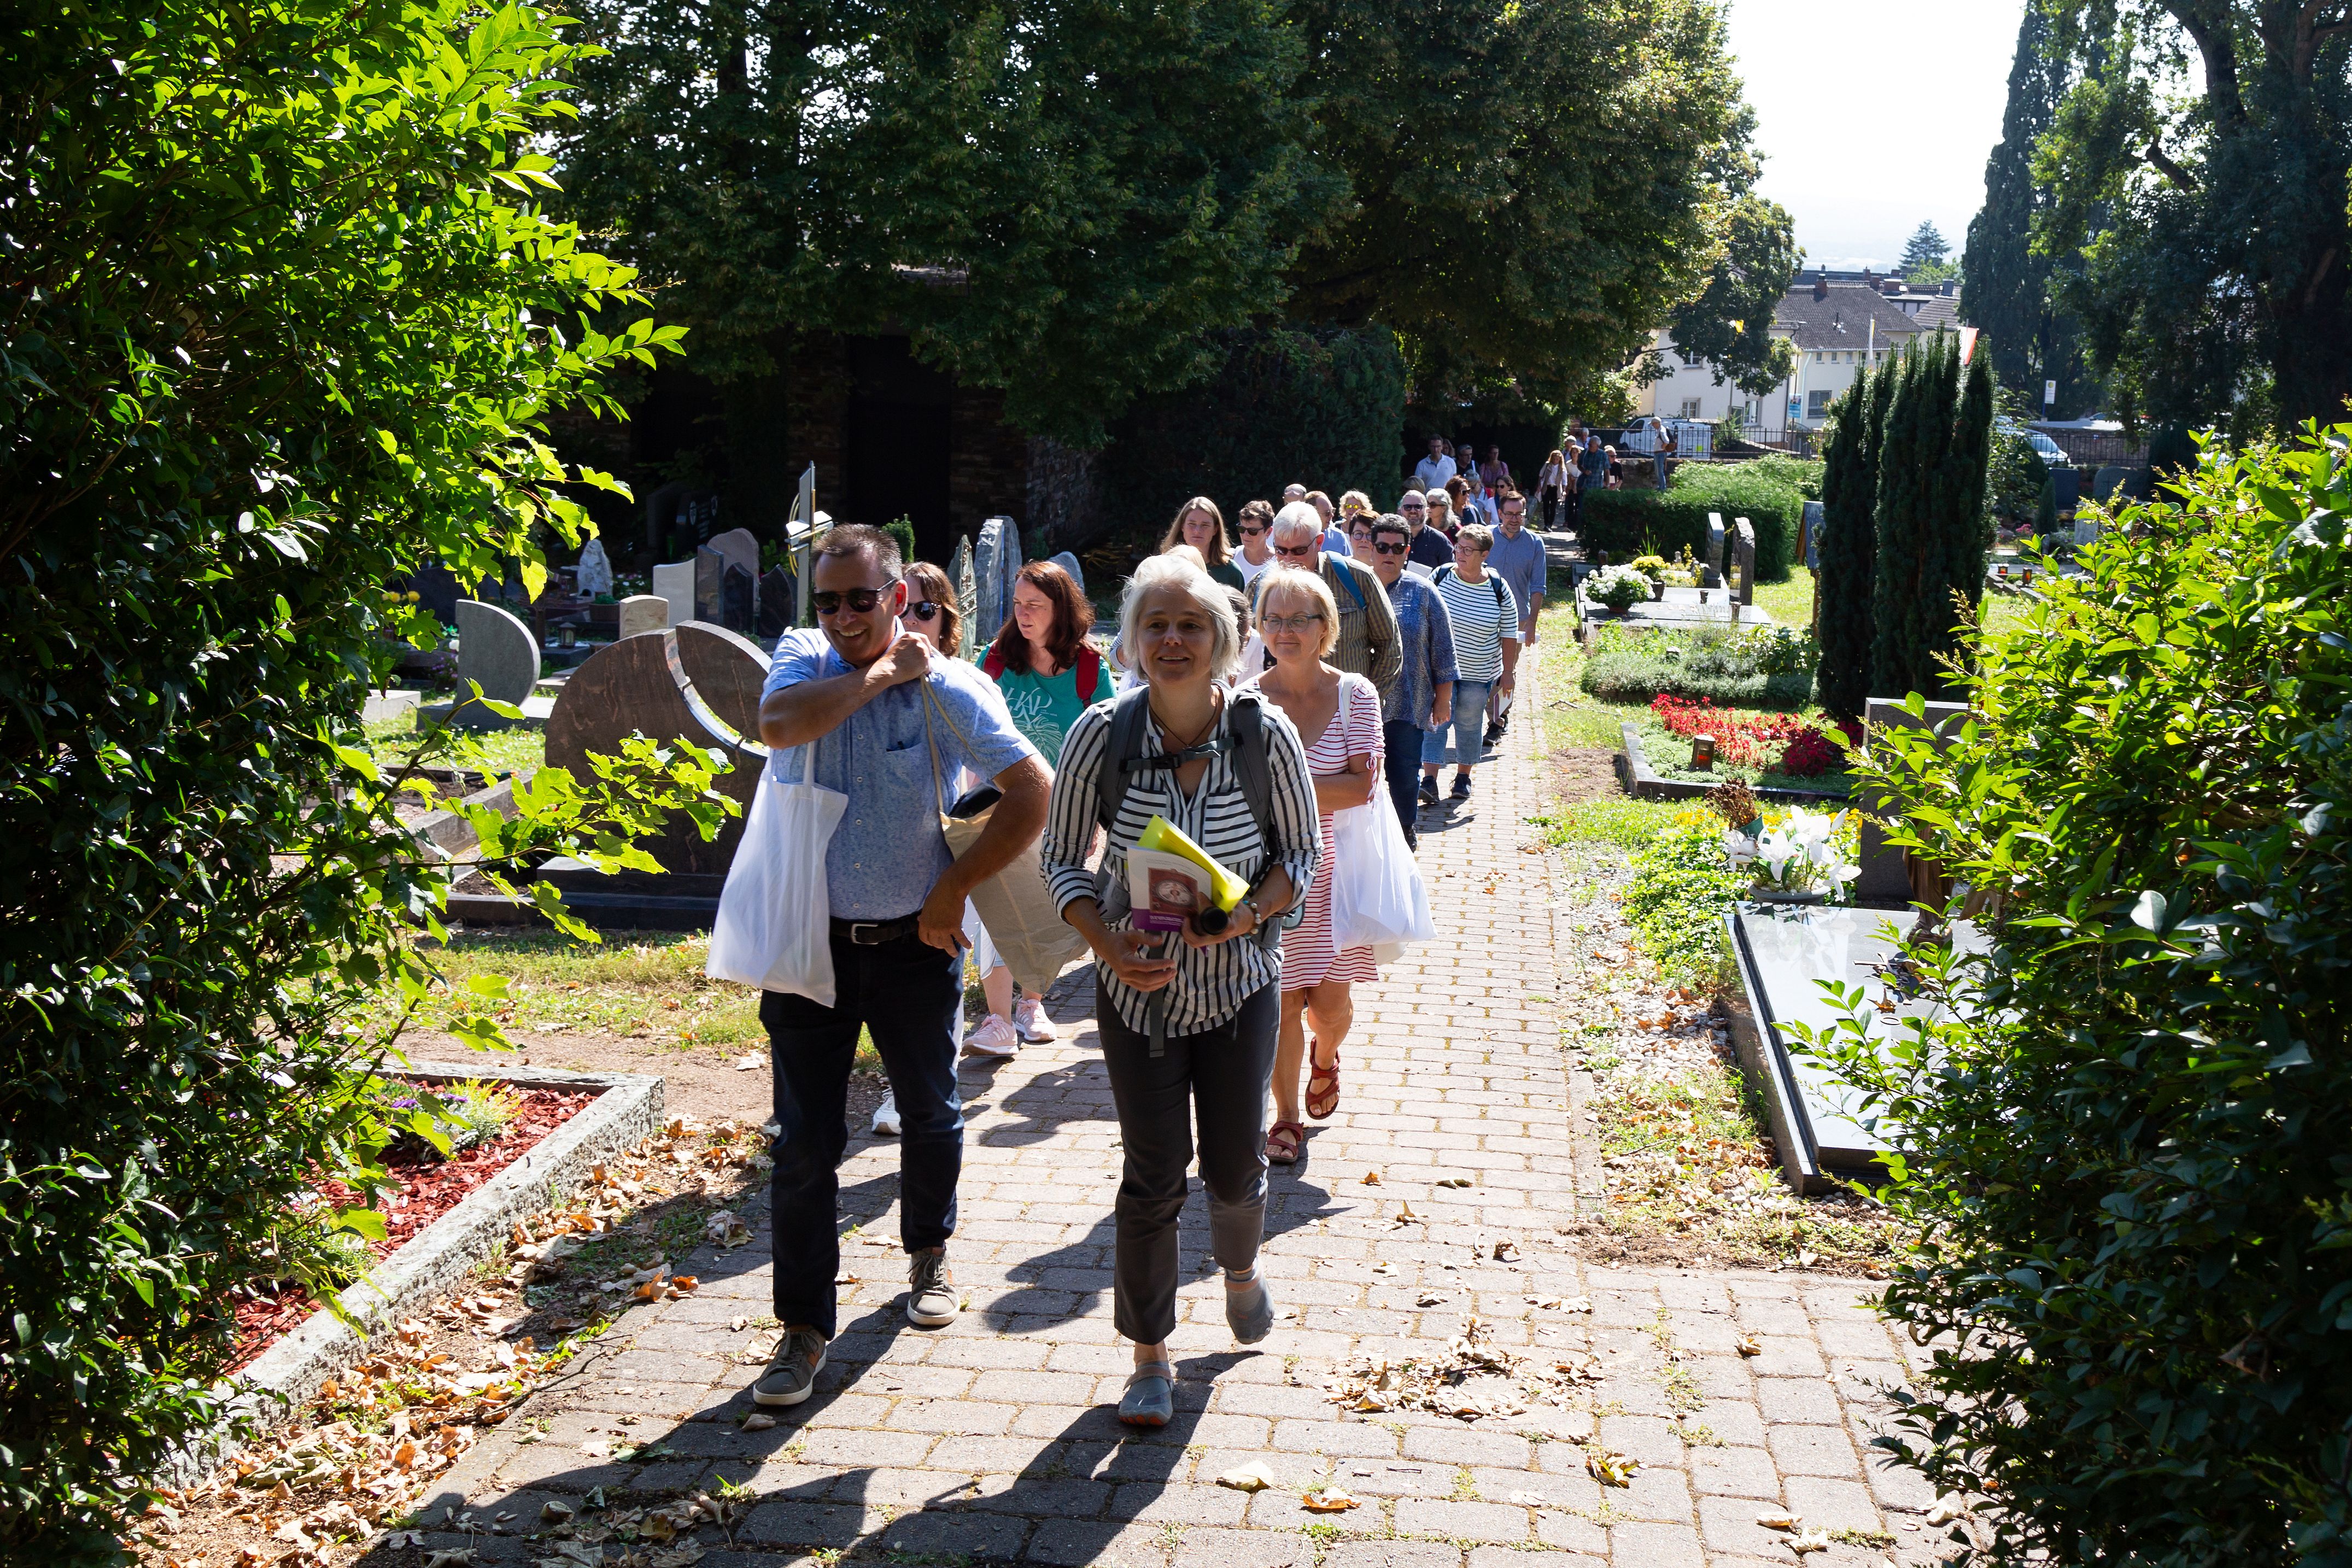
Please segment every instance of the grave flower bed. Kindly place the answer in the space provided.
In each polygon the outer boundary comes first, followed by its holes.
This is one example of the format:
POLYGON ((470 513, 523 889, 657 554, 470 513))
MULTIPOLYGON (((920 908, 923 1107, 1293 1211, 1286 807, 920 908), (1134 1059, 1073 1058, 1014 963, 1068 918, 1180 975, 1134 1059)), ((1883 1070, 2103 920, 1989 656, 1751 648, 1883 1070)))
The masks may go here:
MULTIPOLYGON (((501 1113, 497 1125, 460 1128, 447 1156, 415 1133, 405 1134, 386 1150, 382 1163, 390 1181, 377 1192, 374 1206, 384 1216, 382 1237, 359 1237, 346 1231, 351 1278, 392 1254, 596 1100, 594 1090, 516 1089, 469 1084, 436 1091, 429 1085, 396 1084, 388 1109, 411 1112, 422 1104, 470 1105, 474 1094, 492 1095, 501 1113)), ((226 1370, 241 1371, 322 1306, 311 1280, 286 1278, 241 1288, 235 1293, 236 1348, 226 1370)), ((321 1204, 343 1209, 361 1205, 365 1195, 331 1179, 317 1184, 321 1204)))
MULTIPOLYGON (((1729 778, 1772 787, 1796 787, 1831 794, 1844 794, 1846 752, 1818 725, 1792 714, 1748 712, 1716 706, 1708 701, 1662 693, 1652 700, 1642 731, 1645 762, 1662 775, 1682 779, 1729 778), (1691 739, 1700 734, 1714 737, 1716 765, 1712 771, 1690 769, 1691 739)), ((1849 738, 1859 732, 1848 725, 1849 738)))

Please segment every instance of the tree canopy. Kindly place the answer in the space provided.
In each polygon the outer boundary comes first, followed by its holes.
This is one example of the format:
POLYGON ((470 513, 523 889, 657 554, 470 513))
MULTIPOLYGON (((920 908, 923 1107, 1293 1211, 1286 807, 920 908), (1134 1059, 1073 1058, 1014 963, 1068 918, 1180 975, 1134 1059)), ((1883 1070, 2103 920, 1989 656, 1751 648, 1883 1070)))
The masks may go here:
POLYGON ((2056 303, 2081 321, 2087 355, 2117 413, 2167 422, 2253 428, 2333 417, 2352 384, 2352 309, 2347 309, 2347 268, 2352 261, 2346 169, 2352 163, 2352 26, 2335 6, 2242 0, 2056 0, 2053 46, 2079 73, 2037 146, 2032 176, 2051 195, 2032 222, 2036 252, 2077 263, 2053 270, 2056 303), (2192 62, 2202 89, 2189 90, 2192 62))
POLYGON ((1776 204, 1750 195, 1740 198, 1730 213, 1724 248, 1699 294, 1673 311, 1667 325, 1677 351, 1700 355, 1711 364, 1717 385, 1728 382, 1753 397, 1769 395, 1795 371, 1794 344, 1769 332, 1776 310, 1801 260, 1789 214, 1776 204))
POLYGON ((1906 277, 1919 269, 1944 263, 1949 253, 1949 245, 1932 221, 1923 221, 1908 238, 1899 264, 1906 277))
POLYGON ((579 7, 587 39, 611 52, 576 68, 579 117, 559 139, 557 175, 570 213, 617 256, 638 265, 666 319, 689 325, 695 366, 720 379, 772 372, 780 332, 814 327, 863 332, 902 322, 925 357, 1005 396, 1008 416, 1028 429, 1089 443, 1138 392, 1200 378, 1218 363, 1213 333, 1278 307, 1297 235, 1337 187, 1310 160, 1298 39, 1272 0, 1185 0, 1143 8, 1097 0, 990 4, 817 5, 738 0, 691 7, 592 0, 579 7))
POLYGON ((2076 324, 2054 304, 2050 275, 2060 259, 2033 247, 2034 216, 2049 201, 2033 176, 2035 145, 2052 126, 2073 74, 2068 60, 2053 47, 2049 16, 2039 5, 2028 6, 2021 24, 2009 85, 2001 138, 1987 160, 1985 204, 1970 223, 1967 237, 1960 311, 1964 320, 1984 331, 1998 379, 2038 413, 2046 408, 2061 418, 2085 412, 2096 394, 2083 363, 2076 324), (2045 381, 2058 382, 2055 403, 2044 404, 2045 381))

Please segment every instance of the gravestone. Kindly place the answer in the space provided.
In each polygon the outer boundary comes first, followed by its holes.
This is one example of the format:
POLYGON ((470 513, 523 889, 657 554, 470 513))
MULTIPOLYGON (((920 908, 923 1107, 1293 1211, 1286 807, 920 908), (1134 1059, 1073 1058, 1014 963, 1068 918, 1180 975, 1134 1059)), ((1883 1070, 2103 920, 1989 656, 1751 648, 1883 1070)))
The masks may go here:
POLYGON ((451 721, 461 729, 487 730, 507 728, 512 721, 475 703, 466 683, 477 682, 485 699, 518 705, 531 694, 541 674, 540 647, 530 627, 507 609, 476 600, 460 599, 455 607, 459 637, 459 700, 451 721))
POLYGON ((617 637, 624 638, 646 633, 665 630, 669 625, 670 607, 667 600, 657 595, 648 594, 630 596, 620 600, 618 606, 617 637))
MULTIPOLYGON (((1874 817, 1899 816, 1904 807, 1901 801, 1876 797, 1854 801, 1864 814, 1860 817, 1857 861, 1859 868, 1852 897, 1857 905, 1906 908, 1915 897, 1914 879, 1906 851, 1889 844, 1874 817)), ((1922 727, 1923 721, 1914 718, 1898 698, 1874 697, 1866 703, 1866 733, 1885 729, 1922 727)), ((1965 703, 1927 702, 1923 726, 1931 731, 1939 749, 1946 745, 1969 710, 1965 703)))
POLYGON ((694 610, 695 562, 689 561, 656 564, 652 571, 652 595, 665 599, 669 606, 667 624, 675 626, 695 618, 694 610))
POLYGON ((1754 604, 1754 581, 1756 567, 1756 543, 1750 521, 1743 517, 1736 520, 1736 542, 1734 545, 1734 564, 1737 570, 1735 604, 1747 607, 1754 604))
POLYGON ((1023 563, 1018 531, 1011 517, 990 517, 982 525, 974 561, 978 624, 974 629, 975 639, 992 639, 1007 616, 1013 582, 1023 563))
POLYGON ((755 633, 761 641, 771 643, 791 627, 796 605, 796 584, 793 574, 782 565, 769 570, 759 582, 755 633))
POLYGON ((1712 589, 1721 587, 1724 582, 1726 533, 1720 514, 1710 512, 1708 516, 1708 535, 1700 586, 1712 589))
POLYGON ((730 561, 724 569, 720 624, 740 634, 749 634, 756 630, 757 584, 752 573, 730 561))
POLYGON ((694 613, 688 618, 716 625, 722 623, 722 604, 726 560, 719 552, 706 546, 698 548, 694 558, 693 598, 694 613))
POLYGON ((1085 588, 1085 579, 1082 566, 1074 553, 1065 551, 1052 557, 1050 563, 1060 567, 1068 574, 1083 595, 1085 588))
POLYGON ((961 657, 968 661, 972 658, 977 634, 977 592, 971 541, 965 537, 959 540, 949 568, 949 575, 957 594, 961 626, 961 657))
POLYGON ((719 533, 709 541, 707 547, 718 552, 729 567, 740 568, 756 581, 760 571, 761 550, 757 540, 748 530, 738 528, 719 533))
MULTIPOLYGON (((690 622, 650 635, 628 637, 600 649, 570 677, 546 724, 546 763, 569 769, 576 781, 593 776, 585 760, 590 752, 616 756, 623 740, 638 731, 657 742, 722 749, 735 764, 714 784, 748 810, 767 753, 756 741, 760 696, 768 663, 750 641, 716 626, 690 622)), ((672 885, 684 893, 715 897, 742 830, 744 817, 730 817, 714 841, 706 844, 691 824, 679 817, 657 838, 641 841, 668 874, 687 880, 672 885)), ((575 871, 549 878, 566 889, 615 888, 626 881, 646 891, 670 879, 575 871)))
POLYGON ((411 577, 407 587, 419 595, 419 605, 445 625, 455 623, 457 601, 467 596, 454 574, 445 565, 436 562, 421 569, 411 577))
POLYGON ((614 574, 607 552, 601 539, 593 538, 583 546, 575 569, 575 586, 580 595, 591 598, 614 593, 614 574))
POLYGON ((1818 571, 1818 546, 1825 515, 1823 502, 1808 500, 1803 506, 1800 557, 1809 571, 1818 571))

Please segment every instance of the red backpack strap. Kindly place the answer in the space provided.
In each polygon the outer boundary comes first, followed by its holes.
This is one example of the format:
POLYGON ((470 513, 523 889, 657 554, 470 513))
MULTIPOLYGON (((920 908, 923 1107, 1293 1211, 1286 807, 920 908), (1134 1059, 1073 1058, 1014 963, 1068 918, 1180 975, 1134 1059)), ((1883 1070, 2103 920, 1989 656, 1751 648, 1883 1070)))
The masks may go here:
POLYGON ((1082 643, 1076 657, 1076 679, 1075 683, 1080 701, 1090 706, 1097 700, 1101 688, 1102 661, 1099 654, 1090 643, 1082 643))
POLYGON ((992 680, 1000 679, 1003 671, 1003 663, 995 647, 992 645, 984 657, 982 667, 985 674, 992 680))

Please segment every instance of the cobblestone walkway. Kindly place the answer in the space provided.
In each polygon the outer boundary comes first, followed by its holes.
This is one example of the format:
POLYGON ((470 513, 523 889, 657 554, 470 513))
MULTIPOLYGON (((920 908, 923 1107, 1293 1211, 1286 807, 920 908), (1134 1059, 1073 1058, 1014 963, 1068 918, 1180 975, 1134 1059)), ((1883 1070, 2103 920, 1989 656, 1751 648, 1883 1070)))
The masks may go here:
POLYGON ((904 1321, 893 1143, 858 1138, 842 1174, 848 1224, 843 1321, 814 1399, 756 1432, 747 1390, 772 1338, 767 1241, 681 1265, 704 1279, 698 1295, 631 1311, 577 1368, 471 1452, 425 1512, 426 1549, 471 1543, 479 1563, 548 1560, 554 1545, 525 1540, 550 1498, 640 1499, 729 1481, 755 1492, 729 1541, 707 1528, 702 1568, 749 1568, 851 1552, 884 1561, 1256 1568, 1658 1568, 1798 1560, 1758 1514, 1782 1509, 1837 1538, 1811 1564, 1931 1562, 1940 1533, 1921 1521, 1934 1500, 1915 1476, 1881 1468, 1868 1447, 1876 1384, 1904 1376, 1904 1343, 1858 1305, 1858 1285, 1834 1277, 1590 1266, 1555 1229, 1577 1212, 1581 1089, 1562 1068, 1554 1007, 1553 867, 1525 820, 1541 809, 1533 681, 1501 754, 1480 771, 1475 809, 1449 809, 1422 840, 1442 938, 1360 993, 1340 1112, 1313 1131, 1300 1165, 1276 1173, 1264 1263, 1286 1318, 1256 1351, 1236 1348, 1223 1321, 1221 1286, 1203 1260, 1201 1199, 1188 1206, 1177 1421, 1160 1432, 1130 1433, 1111 1417, 1131 1356, 1111 1330, 1111 1215, 1119 1136, 1091 1023, 1092 983, 1068 976, 1050 1002, 1063 1041, 964 1071, 970 1128, 952 1265, 969 1310, 938 1331, 904 1321), (1344 1413, 1322 1382, 1354 1358, 1440 1354, 1474 1311, 1496 1343, 1522 1353, 1594 1352, 1603 1373, 1576 1402, 1473 1423, 1423 1412, 1344 1413), (1597 1421, 1597 1444, 1641 1461, 1629 1487, 1602 1487, 1579 1442, 1597 1421), (1308 1514, 1300 1494, 1329 1483, 1362 1500, 1349 1513, 1308 1514), (1219 1475, 1255 1459, 1276 1479, 1255 1496, 1215 1484, 1219 1475), (1553 1297, 1590 1299, 1589 1316, 1535 1304, 1553 1297), (629 1446, 640 1463, 596 1458, 629 1446))

